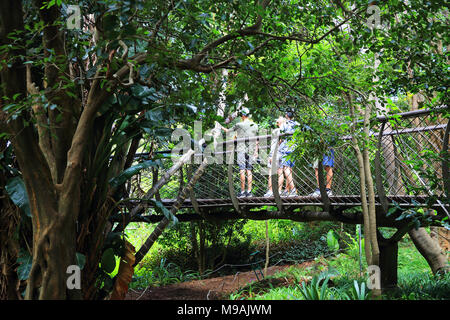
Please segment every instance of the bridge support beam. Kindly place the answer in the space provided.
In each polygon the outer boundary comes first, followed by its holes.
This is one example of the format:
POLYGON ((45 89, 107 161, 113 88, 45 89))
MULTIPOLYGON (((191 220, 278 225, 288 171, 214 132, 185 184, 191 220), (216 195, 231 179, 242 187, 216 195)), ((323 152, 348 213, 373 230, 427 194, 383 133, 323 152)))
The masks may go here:
POLYGON ((392 241, 384 239, 379 239, 379 246, 380 250, 379 265, 381 273, 381 289, 384 291, 388 291, 397 288, 398 280, 398 276, 397 272, 398 266, 398 241, 392 241))

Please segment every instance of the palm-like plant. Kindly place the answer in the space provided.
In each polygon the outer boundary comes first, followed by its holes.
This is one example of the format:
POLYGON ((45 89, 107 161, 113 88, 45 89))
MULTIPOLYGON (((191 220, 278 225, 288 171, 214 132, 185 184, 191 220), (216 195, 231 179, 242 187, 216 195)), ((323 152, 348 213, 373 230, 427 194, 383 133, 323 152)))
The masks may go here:
POLYGON ((300 292, 305 300, 328 300, 333 299, 333 295, 331 295, 328 286, 329 276, 324 277, 320 275, 314 277, 309 284, 305 285, 305 281, 300 288, 300 292), (323 281, 321 284, 321 279, 323 281))
POLYGON ((369 292, 370 291, 366 290, 366 286, 364 282, 360 282, 362 283, 360 285, 357 280, 354 280, 353 285, 349 291, 343 293, 343 298, 347 300, 367 300, 369 297, 369 292))

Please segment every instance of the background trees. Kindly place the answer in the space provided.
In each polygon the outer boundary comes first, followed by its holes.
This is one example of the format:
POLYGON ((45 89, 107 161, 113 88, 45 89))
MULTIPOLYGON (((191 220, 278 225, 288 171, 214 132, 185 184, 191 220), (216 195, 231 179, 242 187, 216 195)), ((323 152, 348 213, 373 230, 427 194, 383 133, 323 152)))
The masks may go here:
MULTIPOLYGON (((326 102, 332 110, 343 112, 347 94, 366 95, 372 89, 380 99, 389 94, 423 93, 432 106, 444 103, 446 72, 444 51, 445 45, 445 7, 437 1, 404 3, 396 1, 380 4, 382 21, 389 21, 389 28, 367 30, 366 2, 284 1, 84 1, 79 2, 28 0, 20 1, 6 0, 0 4, 0 83, 1 89, 0 136, 2 160, 2 196, 14 178, 21 178, 26 188, 33 233, 24 229, 29 220, 26 215, 19 220, 9 199, 4 198, 1 213, 8 230, 19 228, 21 236, 13 245, 16 249, 2 248, 8 265, 13 269, 17 248, 28 249, 32 262, 28 276, 26 299, 102 298, 112 286, 105 274, 103 258, 112 252, 120 256, 124 247, 113 232, 109 219, 126 193, 123 184, 110 184, 111 179, 132 166, 134 157, 143 140, 147 140, 148 166, 158 167, 154 152, 170 135, 171 129, 178 125, 191 126, 194 119, 202 118, 205 126, 220 118, 215 111, 221 90, 221 68, 230 70, 225 101, 233 107, 246 93, 250 99, 246 102, 260 121, 273 111, 293 105, 300 111, 306 108, 320 108, 326 102), (82 293, 66 289, 67 266, 77 263, 83 257, 82 293), (79 4, 83 21, 81 29, 67 29, 67 19, 73 16, 65 10, 69 4, 79 4), (378 53, 381 64, 377 70, 370 70, 374 53, 378 53), (376 87, 372 88, 374 72, 381 79, 376 87)), ((227 110, 225 116, 234 111, 232 107, 227 110)))

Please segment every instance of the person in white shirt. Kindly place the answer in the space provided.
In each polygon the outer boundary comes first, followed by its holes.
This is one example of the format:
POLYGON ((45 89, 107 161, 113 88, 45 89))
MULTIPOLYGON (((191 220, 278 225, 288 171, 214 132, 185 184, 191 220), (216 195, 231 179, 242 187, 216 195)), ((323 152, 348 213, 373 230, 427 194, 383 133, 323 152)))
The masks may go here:
MULTIPOLYGON (((279 148, 282 155, 281 167, 286 178, 286 186, 285 190, 280 195, 286 197, 297 196, 297 190, 296 190, 293 178, 293 169, 295 161, 288 158, 295 148, 295 146, 288 143, 288 138, 284 138, 281 142, 279 148)), ((287 133, 292 135, 299 124, 293 120, 294 115, 292 111, 288 111, 285 116, 286 120, 283 124, 280 129, 281 134, 287 133)), ((283 184, 283 179, 281 179, 281 184, 283 184)))
MULTIPOLYGON (((253 196, 252 192, 252 184, 253 180, 252 171, 257 158, 258 150, 258 140, 253 140, 246 142, 237 142, 237 162, 240 172, 241 192, 238 193, 237 197, 249 197, 253 196), (247 176, 247 190, 245 189, 246 181, 247 176)), ((258 125, 249 118, 250 114, 248 108, 244 108, 239 111, 242 120, 229 129, 222 127, 225 132, 234 131, 237 133, 237 139, 251 138, 257 136, 258 129, 258 125)))
MULTIPOLYGON (((276 121, 276 124, 278 128, 274 130, 273 135, 272 133, 271 147, 268 159, 269 176, 268 179, 268 190, 264 196, 265 197, 273 197, 272 182, 271 176, 272 174, 272 161, 274 152, 276 147, 278 143, 278 137, 280 133, 280 127, 286 122, 285 118, 280 116, 276 121)), ((279 194, 281 194, 283 182, 283 173, 281 165, 282 155, 278 148, 275 158, 275 167, 277 171, 278 175, 279 187, 279 194)))

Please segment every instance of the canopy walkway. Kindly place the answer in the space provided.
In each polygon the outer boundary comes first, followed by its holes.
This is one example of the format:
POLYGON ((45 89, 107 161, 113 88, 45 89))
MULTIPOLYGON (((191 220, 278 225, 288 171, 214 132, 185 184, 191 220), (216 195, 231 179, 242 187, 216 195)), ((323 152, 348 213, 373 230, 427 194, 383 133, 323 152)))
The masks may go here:
MULTIPOLYGON (((335 160, 333 171, 332 196, 311 196, 318 187, 314 169, 312 165, 315 160, 307 150, 300 159, 296 159, 293 171, 293 178, 298 196, 281 196, 275 186, 273 196, 264 196, 268 189, 268 179, 271 174, 274 186, 278 180, 276 161, 272 161, 272 166, 268 166, 268 157, 272 140, 283 138, 266 135, 246 139, 259 141, 259 154, 258 161, 253 168, 253 197, 236 197, 240 187, 239 169, 236 163, 236 144, 241 140, 225 141, 217 144, 214 152, 209 154, 212 159, 186 199, 181 204, 181 208, 190 209, 201 215, 226 209, 241 213, 261 206, 274 206, 281 212, 287 209, 309 206, 321 206, 326 208, 349 208, 361 205, 359 170, 350 135, 341 137, 343 144, 334 150, 335 160)), ((442 116, 443 108, 435 110, 419 110, 387 116, 379 116, 371 122, 371 134, 375 149, 371 163, 376 195, 376 206, 386 208, 393 205, 407 208, 424 205, 432 199, 432 207, 438 211, 448 215, 449 209, 444 190, 448 192, 449 176, 448 161, 435 155, 448 151, 449 137, 448 119, 442 116)), ((208 152, 196 151, 192 158, 177 169, 154 196, 168 208, 174 204, 178 196, 208 152)), ((163 168, 150 168, 128 182, 127 189, 136 198, 145 198, 145 194, 161 176, 159 172, 170 169, 176 161, 172 158, 163 160, 163 168)), ((153 207, 156 202, 139 200, 146 207, 153 207)))

